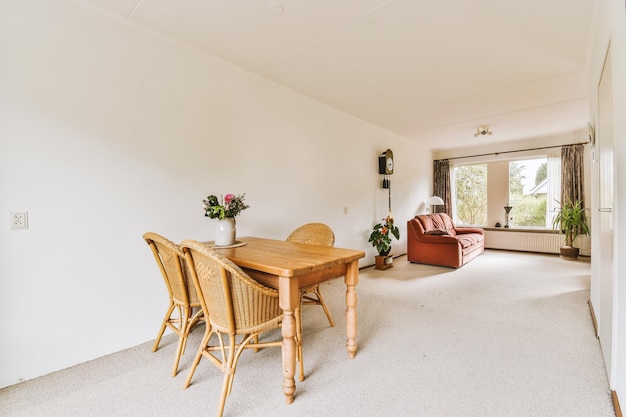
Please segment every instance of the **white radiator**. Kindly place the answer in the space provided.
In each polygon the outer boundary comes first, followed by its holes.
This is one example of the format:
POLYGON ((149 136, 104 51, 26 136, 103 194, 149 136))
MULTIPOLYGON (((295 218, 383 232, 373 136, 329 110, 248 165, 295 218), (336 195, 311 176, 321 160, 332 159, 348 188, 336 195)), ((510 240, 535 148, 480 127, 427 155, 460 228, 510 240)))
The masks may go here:
POLYGON ((485 248, 509 250, 559 254, 564 239, 563 235, 555 233, 543 233, 523 232, 507 231, 501 230, 497 231, 491 230, 485 230, 485 248))

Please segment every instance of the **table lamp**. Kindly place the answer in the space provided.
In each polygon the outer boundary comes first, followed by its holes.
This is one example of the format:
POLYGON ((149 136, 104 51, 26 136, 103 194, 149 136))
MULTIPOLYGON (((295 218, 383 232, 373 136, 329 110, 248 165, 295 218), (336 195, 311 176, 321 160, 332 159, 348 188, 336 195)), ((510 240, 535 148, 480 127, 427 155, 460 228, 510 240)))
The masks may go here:
POLYGON ((436 206, 439 206, 444 205, 444 201, 440 197, 436 196, 431 196, 431 197, 427 199, 427 206, 432 206, 432 208, 431 212, 436 213, 436 206))

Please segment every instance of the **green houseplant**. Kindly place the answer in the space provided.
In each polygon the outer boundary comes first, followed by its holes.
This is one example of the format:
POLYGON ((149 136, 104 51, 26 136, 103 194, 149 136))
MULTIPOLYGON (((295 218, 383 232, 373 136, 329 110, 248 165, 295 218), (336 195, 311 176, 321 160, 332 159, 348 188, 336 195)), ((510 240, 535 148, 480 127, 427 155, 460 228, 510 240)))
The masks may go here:
POLYGON ((564 245, 561 249, 561 257, 577 259, 579 252, 579 248, 574 247, 574 242, 578 235, 589 235, 589 227, 585 209, 580 199, 573 202, 569 201, 564 203, 559 203, 560 207, 557 211, 552 223, 554 229, 559 231, 565 235, 564 245))
POLYGON ((233 218, 239 214, 244 210, 250 207, 249 205, 245 204, 245 193, 240 195, 228 194, 222 197, 221 203, 215 195, 209 195, 206 200, 203 200, 203 208, 205 212, 205 216, 214 219, 222 220, 226 218, 233 218))
POLYGON ((382 219, 382 221, 374 226, 373 230, 368 241, 376 248, 380 256, 387 256, 391 249, 391 238, 392 234, 398 240, 400 235, 398 227, 394 225, 393 218, 390 213, 386 218, 382 219))

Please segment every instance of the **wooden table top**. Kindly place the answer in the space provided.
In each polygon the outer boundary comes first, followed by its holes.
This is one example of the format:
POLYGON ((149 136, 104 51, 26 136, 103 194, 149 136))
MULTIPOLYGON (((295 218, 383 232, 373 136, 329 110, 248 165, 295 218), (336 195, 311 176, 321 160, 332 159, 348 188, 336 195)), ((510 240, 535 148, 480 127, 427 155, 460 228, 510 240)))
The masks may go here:
POLYGON ((244 237, 237 239, 248 244, 247 245, 234 248, 216 248, 238 266, 255 270, 278 276, 289 277, 307 274, 337 265, 350 263, 365 256, 365 251, 320 246, 254 237, 244 237))

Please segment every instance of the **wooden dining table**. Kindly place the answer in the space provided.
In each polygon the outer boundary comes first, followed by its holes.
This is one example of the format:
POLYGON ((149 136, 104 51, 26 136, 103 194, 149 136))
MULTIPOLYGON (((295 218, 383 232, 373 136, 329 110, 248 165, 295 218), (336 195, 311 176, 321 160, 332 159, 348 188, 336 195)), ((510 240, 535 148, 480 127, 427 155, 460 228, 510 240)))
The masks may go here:
POLYGON ((335 278, 344 276, 346 287, 346 328, 347 340, 346 345, 349 358, 355 358, 357 349, 357 299, 356 288, 359 278, 358 260, 366 255, 364 251, 320 246, 254 237, 237 238, 240 244, 225 248, 213 247, 243 269, 252 277, 262 283, 279 290, 279 304, 283 311, 282 332, 283 339, 282 344, 283 390, 287 405, 292 403, 296 387, 294 378, 296 365, 296 324, 295 311, 300 305, 300 289, 335 278))

